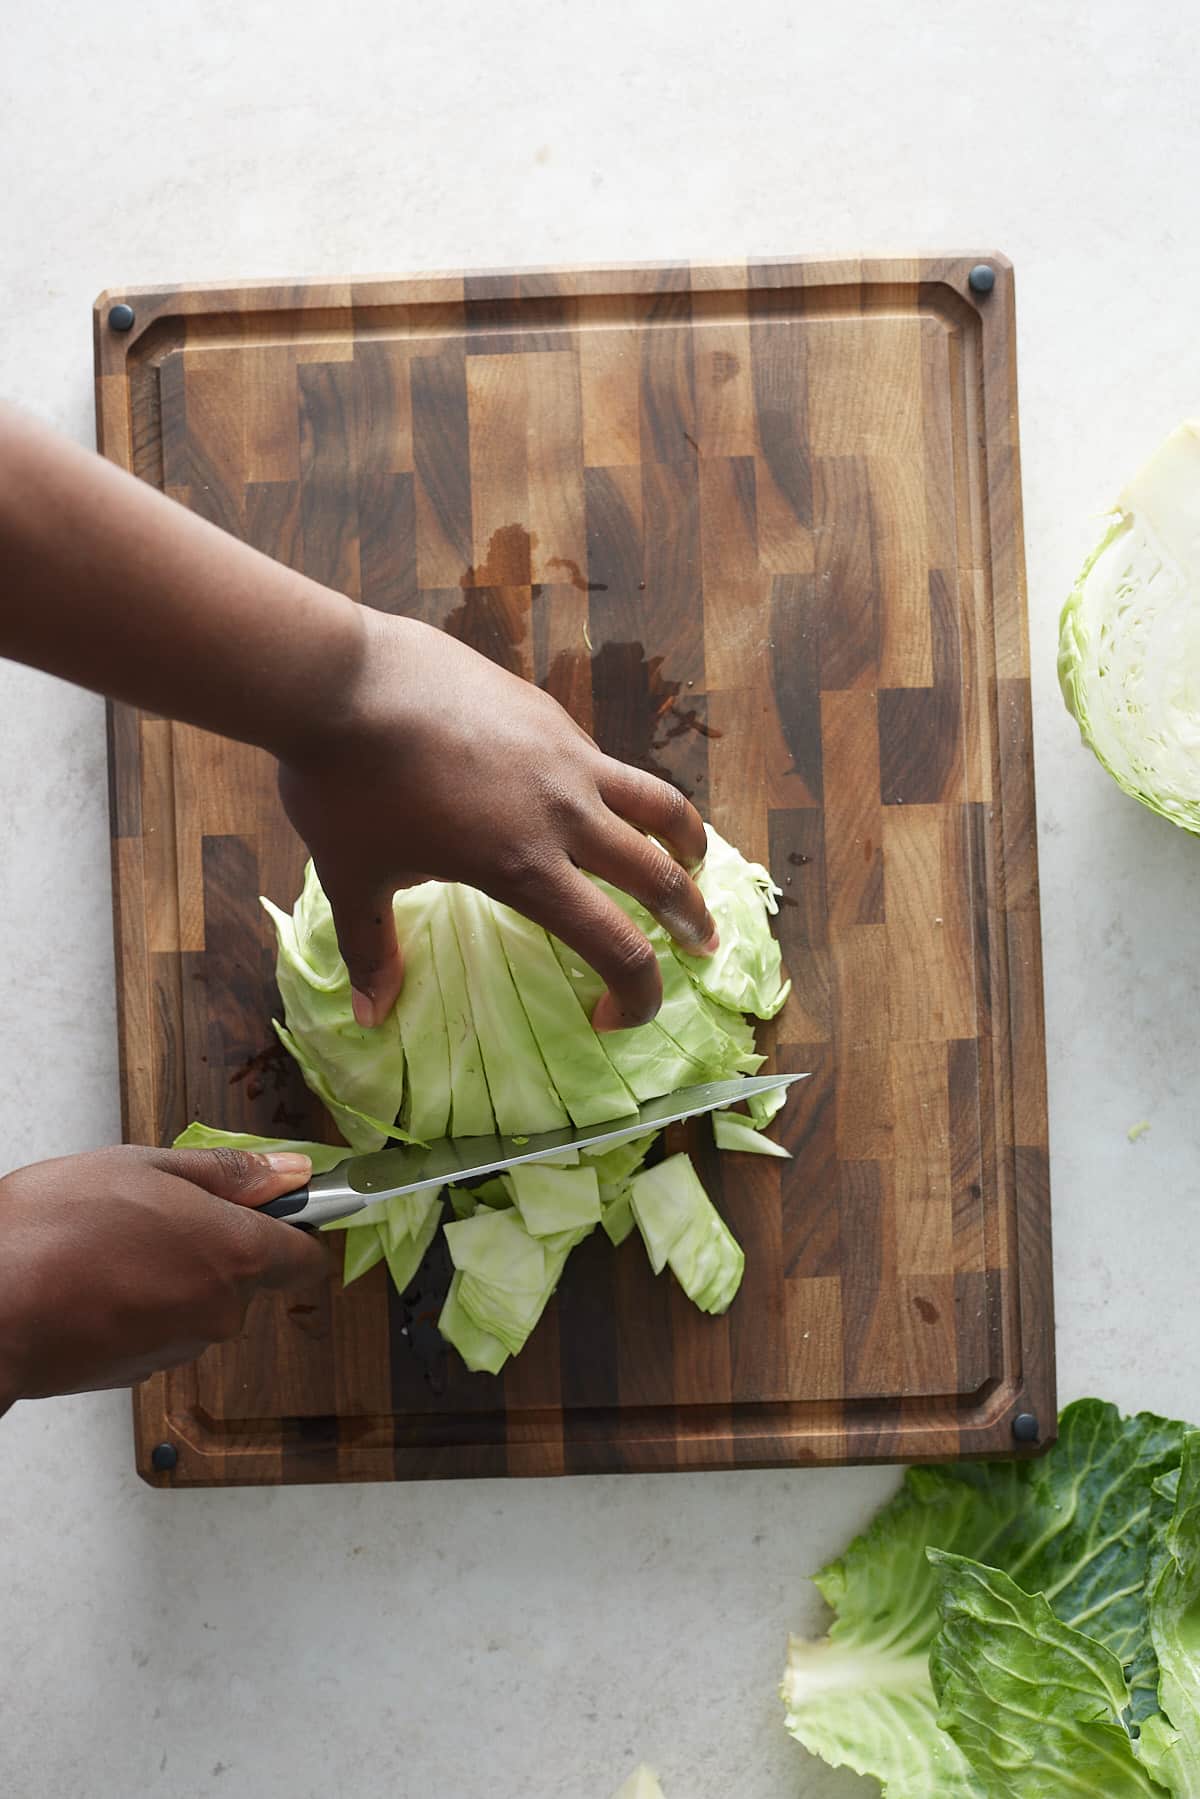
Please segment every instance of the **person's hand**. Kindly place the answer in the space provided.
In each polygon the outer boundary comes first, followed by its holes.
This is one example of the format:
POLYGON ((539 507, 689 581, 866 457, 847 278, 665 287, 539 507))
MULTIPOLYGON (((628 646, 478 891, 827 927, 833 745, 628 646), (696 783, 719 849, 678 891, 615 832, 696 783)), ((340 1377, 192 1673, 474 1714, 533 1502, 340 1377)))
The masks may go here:
POLYGON ((382 1023, 404 978, 390 903, 396 888, 426 876, 472 884, 551 929, 599 971, 608 986, 592 1017, 598 1030, 639 1024, 654 1016, 662 996, 656 958, 645 936, 583 877, 586 870, 642 901, 686 951, 711 954, 716 936, 702 896, 685 871, 704 857, 705 834, 697 811, 670 785, 604 755, 555 701, 437 629, 371 611, 262 555, 111 466, 0 407, 0 652, 134 705, 266 749, 280 760, 283 803, 310 849, 331 904, 362 1024, 382 1023))
POLYGON ((326 1248, 306 1233, 252 1209, 304 1183, 312 1168, 306 1156, 251 1154, 233 1149, 172 1151, 123 1146, 30 1165, 0 1180, 0 1414, 16 1399, 130 1385, 156 1370, 193 1360, 205 1347, 238 1335, 251 1299, 259 1289, 313 1285, 330 1273, 326 1248))
POLYGON ((604 978, 608 988, 592 1020, 598 1030, 637 1026, 653 1017, 662 999, 655 951, 641 930, 580 871, 598 875, 642 902, 685 950, 708 955, 718 947, 714 923, 690 874, 706 853, 703 823, 695 808, 667 782, 607 757, 551 697, 448 636, 421 624, 366 611, 362 616, 366 651, 339 718, 320 726, 280 764, 280 791, 286 811, 313 854, 352 980, 356 1018, 367 1026, 383 1021, 400 990, 404 970, 390 901, 397 888, 427 878, 463 881, 518 909, 568 943, 604 978))

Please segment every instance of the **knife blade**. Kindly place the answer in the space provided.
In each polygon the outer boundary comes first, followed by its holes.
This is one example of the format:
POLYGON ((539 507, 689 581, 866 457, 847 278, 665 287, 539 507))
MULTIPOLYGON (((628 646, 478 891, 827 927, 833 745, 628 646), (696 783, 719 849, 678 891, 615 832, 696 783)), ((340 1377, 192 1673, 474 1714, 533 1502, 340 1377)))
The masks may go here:
POLYGON ((632 1114, 592 1126, 562 1129, 525 1136, 494 1134, 468 1138, 446 1138, 428 1145, 398 1144, 370 1154, 352 1157, 324 1174, 313 1177, 307 1185, 258 1208, 264 1214, 308 1229, 343 1219, 368 1206, 396 1196, 481 1177, 520 1164, 539 1161, 572 1150, 611 1147, 676 1123, 809 1078, 807 1074, 774 1074, 708 1082, 645 1102, 632 1114))

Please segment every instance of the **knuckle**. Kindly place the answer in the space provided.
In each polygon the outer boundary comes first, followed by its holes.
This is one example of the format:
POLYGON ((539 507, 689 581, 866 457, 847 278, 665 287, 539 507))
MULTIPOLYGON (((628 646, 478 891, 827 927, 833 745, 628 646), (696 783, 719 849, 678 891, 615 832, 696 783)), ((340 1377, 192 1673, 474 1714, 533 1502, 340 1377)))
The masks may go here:
POLYGON ((665 853, 657 858, 652 878, 656 900, 661 909, 678 910, 691 898, 692 884, 684 869, 665 853))
POLYGON ((543 886, 546 874, 544 857, 527 842, 511 842, 499 853, 497 874, 505 890, 522 895, 526 895, 543 886))
POLYGON ((644 979, 657 971, 657 958, 653 947, 647 938, 631 927, 618 933, 613 943, 612 958, 614 970, 630 980, 644 979))
POLYGON ((561 782, 553 782, 547 789, 543 802, 550 822, 561 830, 570 831, 577 829, 584 821, 589 811, 588 804, 575 789, 561 782))

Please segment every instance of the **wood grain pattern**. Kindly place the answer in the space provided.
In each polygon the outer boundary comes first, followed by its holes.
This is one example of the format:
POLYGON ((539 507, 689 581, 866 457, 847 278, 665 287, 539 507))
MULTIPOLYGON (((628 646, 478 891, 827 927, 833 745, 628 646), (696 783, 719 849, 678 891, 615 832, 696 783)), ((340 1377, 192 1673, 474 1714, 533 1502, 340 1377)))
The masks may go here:
MULTIPOLYGON (((378 1268, 356 1286, 256 1304, 243 1339, 136 1392, 138 1466, 151 1480, 178 1485, 802 1463, 1010 1452, 1013 1414, 1033 1409, 1047 1431, 1055 1413, 1039 923, 1010 266, 994 256, 995 290, 977 299, 965 279, 977 256, 940 260, 673 267, 135 292, 102 296, 95 313, 98 437, 107 456, 266 552, 385 611, 421 616, 552 691, 609 751, 671 779, 749 853, 768 861, 784 891, 778 925, 794 993, 763 1041, 779 1066, 813 1071, 780 1123, 792 1163, 716 1157, 703 1130, 686 1138, 747 1252, 746 1284, 727 1319, 704 1319, 647 1266, 639 1245, 586 1244, 527 1352, 499 1378, 470 1376, 443 1351, 434 1325, 449 1266, 439 1245, 402 1298, 378 1268), (136 312, 131 333, 110 330, 107 308, 120 297, 136 312), (173 1474, 150 1473, 153 1444, 178 1447, 173 1474)), ((304 857, 280 814, 266 757, 118 706, 110 712, 111 800, 125 1131, 130 1140, 167 1141, 192 1117, 263 1132, 325 1135, 329 1125, 272 1042, 272 946, 255 895, 291 901, 304 857)))

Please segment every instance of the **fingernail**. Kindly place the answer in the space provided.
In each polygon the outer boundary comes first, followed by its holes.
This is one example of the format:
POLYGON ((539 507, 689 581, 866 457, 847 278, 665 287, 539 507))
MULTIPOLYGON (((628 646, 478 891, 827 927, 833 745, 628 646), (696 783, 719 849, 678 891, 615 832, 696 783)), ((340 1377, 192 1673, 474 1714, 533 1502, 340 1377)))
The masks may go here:
POLYGON ((352 1005, 353 1015, 357 1024, 363 1028, 373 1028, 375 1024, 375 1010, 374 1001, 367 995, 356 988, 352 988, 352 1005))
POLYGON ((310 1175, 312 1168, 311 1159, 306 1155, 295 1152, 268 1152, 260 1155, 259 1159, 273 1174, 290 1178, 304 1179, 310 1175))
POLYGON ((710 937, 697 953, 703 957, 710 957, 716 953, 720 946, 719 932, 714 928, 710 937))

